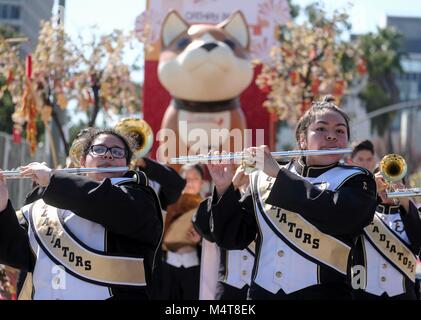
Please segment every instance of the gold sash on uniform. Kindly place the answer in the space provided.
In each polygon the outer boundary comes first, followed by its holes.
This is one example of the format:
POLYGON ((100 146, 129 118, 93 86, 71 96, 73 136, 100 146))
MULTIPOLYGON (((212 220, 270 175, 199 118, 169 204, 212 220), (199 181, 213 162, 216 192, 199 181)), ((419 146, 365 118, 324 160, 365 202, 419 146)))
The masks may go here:
POLYGON ((32 300, 33 288, 33 282, 32 273, 30 272, 28 272, 23 283, 22 288, 18 297, 18 300, 32 300))
POLYGON ((275 178, 269 177, 261 172, 256 176, 258 193, 255 200, 263 213, 268 218, 273 227, 295 248, 318 261, 334 269, 343 274, 347 274, 347 268, 348 258, 350 251, 350 247, 337 239, 320 231, 313 225, 297 213, 293 212, 267 204, 266 201, 270 193, 275 178))
POLYGON ((39 244, 48 256, 54 261, 61 265, 68 271, 76 277, 101 285, 117 285, 140 286, 146 285, 143 259, 118 256, 111 256, 91 249, 77 241, 67 231, 60 220, 58 214, 59 209, 46 205, 41 201, 37 201, 30 211, 31 223, 34 233, 39 244))
POLYGON ((364 228, 364 232, 368 239, 379 252, 380 253, 413 282, 415 282, 416 272, 416 257, 412 252, 394 232, 388 228, 380 218, 375 213, 373 221, 370 225, 364 228))
POLYGON ((252 254, 255 255, 256 246, 256 242, 254 241, 252 241, 246 249, 252 254))

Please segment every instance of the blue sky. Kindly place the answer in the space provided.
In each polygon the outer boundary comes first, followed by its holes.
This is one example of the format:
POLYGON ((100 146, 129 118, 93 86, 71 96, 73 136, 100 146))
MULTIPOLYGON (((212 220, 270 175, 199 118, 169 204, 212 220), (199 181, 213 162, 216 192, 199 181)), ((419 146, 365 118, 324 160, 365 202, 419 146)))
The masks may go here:
POLYGON ((74 35, 85 30, 90 26, 97 25, 102 33, 108 33, 115 29, 129 30, 133 29, 136 16, 140 14, 145 8, 146 0, 66 0, 65 26, 66 30, 72 35, 74 35))
MULTIPOLYGON (((66 20, 65 24, 67 31, 72 34, 76 34, 81 31, 92 25, 97 24, 100 31, 106 33, 111 31, 115 28, 126 30, 133 28, 136 16, 144 10, 146 0, 66 0, 66 20)), ((353 3, 353 7, 349 11, 354 33, 363 33, 369 31, 375 31, 377 25, 384 26, 388 15, 415 16, 421 17, 421 1, 407 0, 327 0, 323 1, 307 0, 293 0, 294 3, 304 6, 313 2, 322 2, 328 11, 340 8, 349 8, 348 3, 353 3)))

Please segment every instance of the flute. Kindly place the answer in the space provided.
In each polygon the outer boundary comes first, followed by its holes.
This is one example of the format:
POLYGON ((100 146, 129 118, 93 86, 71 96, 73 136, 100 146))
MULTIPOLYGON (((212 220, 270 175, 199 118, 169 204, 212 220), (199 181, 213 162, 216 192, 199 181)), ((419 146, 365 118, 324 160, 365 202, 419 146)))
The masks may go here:
MULTIPOLYGON (((202 163, 207 163, 213 161, 236 160, 247 160, 250 158, 243 152, 237 152, 235 153, 229 153, 221 155, 205 155, 185 156, 173 158, 170 159, 170 164, 202 163)), ((280 158, 286 158, 304 156, 308 156, 341 154, 345 154, 352 153, 352 148, 345 148, 343 149, 336 149, 314 150, 295 150, 289 151, 271 152, 271 154, 275 159, 280 158)))
MULTIPOLYGON (((103 173, 124 172, 129 170, 129 168, 127 167, 104 167, 102 168, 71 168, 55 169, 54 172, 58 172, 72 174, 77 174, 98 173, 103 173)), ((6 179, 17 179, 32 178, 29 176, 21 176, 20 170, 8 170, 4 171, 0 171, 6 179)))

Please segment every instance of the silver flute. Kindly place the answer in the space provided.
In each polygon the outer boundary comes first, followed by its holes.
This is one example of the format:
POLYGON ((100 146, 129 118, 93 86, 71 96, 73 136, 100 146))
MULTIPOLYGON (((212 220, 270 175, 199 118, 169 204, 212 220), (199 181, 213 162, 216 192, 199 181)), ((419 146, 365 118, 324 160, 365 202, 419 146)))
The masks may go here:
MULTIPOLYGON (((244 152, 237 152, 233 153, 229 153, 220 155, 207 155, 185 156, 173 158, 170 159, 170 164, 202 163, 207 163, 213 161, 236 160, 249 160, 251 156, 247 156, 244 152)), ((347 154, 352 153, 353 149, 349 148, 344 148, 342 149, 335 149, 313 150, 295 150, 289 151, 271 152, 271 154, 275 159, 282 158, 287 158, 305 156, 331 155, 336 154, 347 154)))
POLYGON ((396 190, 391 192, 387 192, 387 197, 390 198, 397 198, 410 197, 414 197, 421 196, 421 188, 409 188, 405 189, 396 189, 396 190))
MULTIPOLYGON (((103 173, 124 172, 129 170, 129 168, 127 167, 103 167, 101 168, 71 168, 55 169, 54 172, 66 173, 71 174, 77 174, 98 173, 103 173)), ((12 170, 0 171, 6 179, 17 179, 32 178, 29 176, 21 176, 20 170, 18 169, 14 169, 16 170, 12 170)))

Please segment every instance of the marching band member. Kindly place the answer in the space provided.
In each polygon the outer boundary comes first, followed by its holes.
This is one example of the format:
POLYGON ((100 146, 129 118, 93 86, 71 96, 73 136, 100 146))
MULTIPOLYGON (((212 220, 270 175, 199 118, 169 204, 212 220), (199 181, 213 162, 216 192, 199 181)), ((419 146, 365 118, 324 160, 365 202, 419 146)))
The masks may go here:
POLYGON ((196 232, 191 221, 193 214, 197 209, 202 200, 200 193, 204 174, 202 167, 199 165, 185 165, 181 168, 180 173, 186 181, 186 185, 181 196, 175 204, 169 206, 165 220, 163 241, 164 261, 162 266, 161 293, 159 298, 163 299, 178 300, 197 300, 199 295, 200 255, 198 245, 201 239, 200 235, 196 232))
MULTIPOLYGON (((21 168, 21 175, 31 177, 39 186, 37 200, 21 209, 26 225, 26 230, 19 224, 14 210, 8 197, 8 192, 0 170, 0 259, 3 263, 30 272, 20 298, 47 299, 117 299, 126 298, 147 299, 149 295, 149 284, 154 257, 161 238, 163 226, 159 203, 153 190, 147 186, 147 180, 144 174, 128 171, 121 177, 122 173, 91 173, 86 177, 55 172, 42 163, 32 163, 21 168)), ((81 167, 116 167, 127 166, 132 156, 131 148, 126 138, 113 130, 105 129, 88 133, 84 142, 82 156, 80 160, 81 167)))
POLYGON ((350 159, 350 164, 353 165, 362 167, 372 172, 375 168, 376 164, 376 160, 375 155, 373 143, 369 140, 364 140, 354 146, 350 159))
MULTIPOLYGON (((263 170, 252 173, 250 177, 250 187, 241 199, 232 186, 233 164, 213 163, 208 165, 209 170, 215 184, 215 188, 210 209, 210 228, 218 246, 228 249, 243 249, 256 239, 256 259, 249 293, 250 299, 333 299, 350 298, 350 286, 345 282, 350 269, 348 264, 353 239, 372 221, 376 203, 376 187, 372 174, 364 169, 340 164, 341 155, 306 156, 291 162, 287 166, 280 167, 266 147, 248 148, 247 152, 261 154, 264 162, 263 170)), ((332 102, 334 98, 326 97, 323 101, 315 103, 298 122, 295 136, 301 150, 318 149, 343 148, 347 146, 350 134, 348 116, 332 102)))
MULTIPOLYGON (((416 300, 415 282, 416 272, 416 256, 421 250, 421 222, 418 210, 412 201, 403 197, 397 202, 387 197, 388 184, 379 171, 375 176, 379 200, 373 222, 364 229, 364 234, 357 239, 356 247, 360 249, 354 251, 353 265, 364 268, 355 273, 355 277, 359 276, 359 281, 355 282, 353 293, 355 299, 381 300, 385 299, 402 300, 416 300), (360 271, 365 274, 362 279, 360 271)), ((394 182, 394 188, 405 188, 404 183, 394 182)))
MULTIPOLYGON (((131 163, 131 167, 146 174, 149 185, 156 193, 160 202, 163 218, 165 219, 166 212, 168 205, 175 203, 180 196, 186 183, 185 181, 174 169, 167 165, 159 163, 153 160, 148 156, 153 144, 153 132, 151 126, 143 119, 129 117, 121 119, 116 125, 115 129, 123 134, 132 138, 135 143, 133 159, 131 163)), ((163 259, 161 246, 157 249, 153 274, 151 296, 152 299, 160 299, 162 271, 162 261, 163 259)))
MULTIPOLYGON (((210 277, 215 273, 208 268, 216 268, 219 274, 213 295, 215 300, 246 300, 251 280, 252 270, 254 265, 255 255, 255 242, 253 241, 246 249, 240 250, 227 250, 219 248, 220 259, 215 259, 218 263, 213 263, 213 261, 202 261, 201 276, 202 282, 206 276, 210 277)), ((202 202, 197 212, 193 217, 193 224, 202 237, 211 242, 215 242, 209 227, 209 221, 208 206, 211 206, 212 198, 208 198, 208 201, 202 202)), ((232 181, 234 188, 239 195, 244 194, 249 184, 249 179, 245 172, 244 166, 237 167, 237 169, 232 181)), ((207 256, 202 254, 202 259, 207 256)), ((206 249, 202 245, 202 251, 206 249)))
MULTIPOLYGON (((148 178, 149 186, 154 189, 159 199, 164 219, 167 213, 166 211, 168 206, 176 202, 179 198, 186 184, 186 182, 174 169, 167 165, 161 164, 148 157, 142 157, 135 160, 135 169, 144 172, 148 178)), ((163 273, 162 265, 163 261, 163 254, 161 246, 160 246, 157 251, 153 275, 152 288, 152 299, 160 299, 163 273)))
MULTIPOLYGON (((96 129, 93 127, 86 127, 79 131, 74 139, 70 148, 68 157, 66 159, 66 167, 71 168, 80 167, 80 161, 84 140, 89 136, 88 133, 93 133, 96 129)), ((25 205, 29 204, 39 199, 42 193, 44 188, 40 186, 33 182, 34 189, 26 196, 25 201, 25 205)), ((27 273, 23 271, 20 271, 18 280, 17 285, 17 290, 18 294, 20 293, 25 280, 27 276, 27 273)), ((21 215, 21 212, 18 213, 21 215)))

